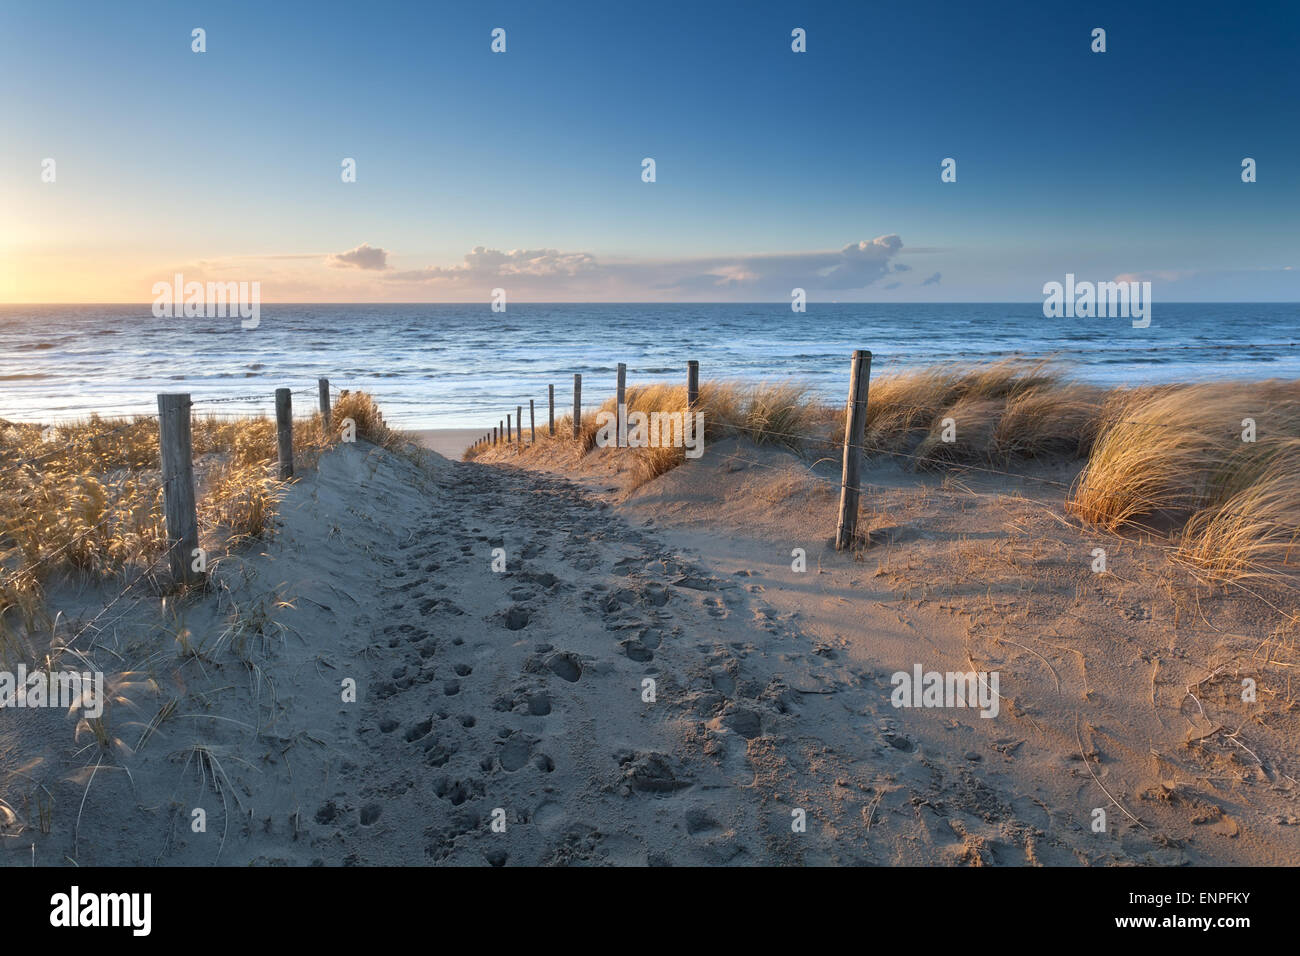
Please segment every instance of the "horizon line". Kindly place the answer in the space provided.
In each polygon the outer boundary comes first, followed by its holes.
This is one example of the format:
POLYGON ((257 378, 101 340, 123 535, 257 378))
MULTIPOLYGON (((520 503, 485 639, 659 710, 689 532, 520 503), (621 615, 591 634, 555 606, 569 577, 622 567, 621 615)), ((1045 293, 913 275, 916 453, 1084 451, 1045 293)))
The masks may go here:
MULTIPOLYGON (((588 306, 614 305, 660 306, 687 305, 729 305, 733 306, 760 305, 790 305, 789 299, 736 301, 724 300, 537 300, 515 301, 514 305, 588 306)), ((397 306, 425 305, 432 306, 491 306, 491 300, 476 299, 451 301, 334 300, 329 301, 291 300, 260 300, 259 305, 312 306, 382 305, 397 306)), ((928 305, 1042 305, 1044 300, 982 300, 808 300, 807 305, 880 305, 903 306, 928 305)), ((139 306, 152 309, 153 302, 109 301, 43 301, 39 302, 0 302, 0 307, 45 306, 139 306)), ((1229 300, 1208 299, 1204 300, 1163 300, 1162 305, 1250 305, 1281 304, 1300 305, 1300 300, 1229 300)))

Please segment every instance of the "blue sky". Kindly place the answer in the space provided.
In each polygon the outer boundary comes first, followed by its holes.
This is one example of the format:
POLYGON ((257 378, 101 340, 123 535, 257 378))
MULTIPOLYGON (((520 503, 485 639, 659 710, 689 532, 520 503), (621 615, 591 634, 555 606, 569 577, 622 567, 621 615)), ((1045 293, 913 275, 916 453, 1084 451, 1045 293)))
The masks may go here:
POLYGON ((479 301, 501 286, 516 300, 772 300, 800 284, 815 301, 1030 301, 1070 271, 1082 279, 1151 278, 1157 300, 1300 300, 1300 4, 651 3, 32 3, 9 0, 0 11, 0 73, 5 81, 0 169, 0 301, 149 301, 151 284, 181 271, 188 278, 259 280, 268 301, 479 301), (1242 157, 1258 161, 1258 182, 1241 183, 1242 157), (357 183, 340 182, 342 158, 356 158, 357 183), (507 30, 507 53, 490 52, 492 28, 507 30), (1090 52, 1092 28, 1106 29, 1107 53, 1090 52), (944 157, 957 160, 957 183, 939 181, 944 157), (791 52, 792 28, 807 30, 807 53, 791 52), (191 52, 192 28, 206 29, 207 53, 191 52), (641 182, 642 158, 655 158, 657 182, 641 182), (41 161, 56 159, 57 181, 41 182, 41 161))

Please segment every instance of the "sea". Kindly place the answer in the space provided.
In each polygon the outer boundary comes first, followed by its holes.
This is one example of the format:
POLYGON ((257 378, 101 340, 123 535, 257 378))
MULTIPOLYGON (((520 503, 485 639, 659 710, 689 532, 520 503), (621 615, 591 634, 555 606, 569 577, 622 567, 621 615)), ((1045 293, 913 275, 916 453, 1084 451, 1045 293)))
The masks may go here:
POLYGON ((158 392, 188 392, 199 414, 272 414, 275 388, 293 388, 296 414, 312 410, 320 376, 337 388, 373 392, 390 424, 405 428, 485 428, 532 399, 544 421, 549 384, 555 386, 557 413, 572 406, 573 374, 582 374, 584 405, 595 406, 614 393, 617 363, 626 363, 628 383, 685 382, 687 360, 699 361, 701 381, 799 381, 832 403, 845 400, 852 350, 872 351, 872 377, 935 363, 980 364, 1003 359, 1053 359, 1071 378, 1101 384, 1133 384, 1222 379, 1300 378, 1300 303, 1232 304, 1154 303, 1149 328, 1134 328, 1127 318, 1044 318, 1042 303, 914 304, 808 304, 806 313, 793 313, 788 302, 751 304, 510 304, 507 312, 493 312, 488 304, 264 304, 257 329, 243 329, 239 318, 156 318, 149 305, 0 305, 0 419, 34 422, 155 413, 158 392))

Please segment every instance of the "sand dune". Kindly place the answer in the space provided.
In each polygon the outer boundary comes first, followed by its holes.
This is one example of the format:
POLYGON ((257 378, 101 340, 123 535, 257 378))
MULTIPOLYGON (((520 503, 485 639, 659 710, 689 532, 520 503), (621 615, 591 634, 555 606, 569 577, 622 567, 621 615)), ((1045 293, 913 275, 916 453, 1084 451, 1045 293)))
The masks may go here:
MULTIPOLYGON (((916 864, 1295 863, 1300 845, 1290 808, 1294 718, 1276 698, 1259 724, 1240 728, 1225 684, 1237 644, 1190 623, 1174 632, 1145 626, 1130 589, 1067 608, 1032 582, 1045 574, 1063 594, 1072 586, 1075 557, 1050 502, 981 487, 963 512, 947 500, 943 480, 879 473, 873 479, 898 489, 875 524, 882 546, 861 561, 829 551, 830 492, 791 456, 741 447, 680 468, 628 495, 617 457, 594 455, 584 467, 556 460, 552 473, 424 455, 422 462, 361 443, 337 446, 287 492, 273 540, 214 571, 215 591, 161 615, 155 598, 129 604, 96 627, 92 656, 120 689, 105 722, 116 743, 107 752, 74 740, 74 720, 54 711, 14 711, 0 737, 9 772, 0 795, 13 807, 53 802, 48 835, 21 819, 6 827, 5 862, 103 864, 916 864), (1001 670, 1001 714, 989 720, 970 710, 892 707, 890 674, 914 667, 962 670, 1001 670), (791 571, 791 548, 807 549, 808 571, 791 571), (1106 834, 1090 830, 1096 807, 1110 815, 1106 834), (344 701, 346 680, 357 682, 356 702, 344 701)), ((101 607, 95 593, 58 593, 53 603, 89 616, 101 607)))

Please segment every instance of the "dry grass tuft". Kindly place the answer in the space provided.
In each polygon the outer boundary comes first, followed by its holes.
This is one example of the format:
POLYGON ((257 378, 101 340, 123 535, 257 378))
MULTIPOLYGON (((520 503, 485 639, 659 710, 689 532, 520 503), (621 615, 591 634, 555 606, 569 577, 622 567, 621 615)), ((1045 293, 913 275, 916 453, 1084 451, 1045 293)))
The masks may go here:
POLYGON ((1007 399, 994 435, 994 446, 998 457, 1005 462, 1015 459, 1035 459, 1054 457, 1077 459, 1088 455, 1100 427, 1105 391, 1097 387, 1065 383, 1052 385, 1034 385, 1018 391, 1007 399))
POLYGON ((1066 508, 1085 522, 1113 531, 1130 528, 1179 533, 1180 557, 1217 575, 1231 578, 1271 573, 1294 562, 1294 543, 1300 523, 1300 482, 1296 478, 1300 455, 1300 382, 1264 382, 1260 383, 1213 383, 1120 393, 1107 407, 1107 416, 1087 464, 1076 482, 1066 508), (1256 441, 1243 440, 1247 418, 1255 422, 1256 441))
POLYGON ((336 439, 345 419, 351 419, 355 424, 357 437, 389 450, 398 450, 407 440, 402 433, 385 425, 378 405, 370 394, 363 392, 350 392, 338 399, 333 406, 331 418, 331 436, 336 439))
POLYGON ((1285 388, 1278 383, 1211 383, 1119 394, 1107 407, 1105 420, 1069 502, 1070 510, 1085 521, 1113 531, 1127 525, 1145 527, 1184 523, 1202 509, 1224 502, 1225 496, 1250 484, 1279 441, 1300 436, 1300 382, 1285 388), (1256 421, 1258 442, 1242 441, 1243 419, 1256 421))
POLYGON ((1205 508, 1188 520, 1181 537, 1180 557, 1218 576, 1232 578, 1274 576, 1280 568, 1294 569, 1300 561, 1300 439, 1284 439, 1271 444, 1268 455, 1254 460, 1244 472, 1250 476, 1250 481, 1236 480, 1236 490, 1227 492, 1222 504, 1205 508))
MULTIPOLYGON (((869 386, 865 443, 868 453, 875 450, 919 456, 918 467, 933 467, 946 463, 1001 460, 1052 453, 1085 454, 1087 448, 1078 441, 1081 428, 1086 433, 1088 419, 1096 416, 1097 391, 1071 384, 1046 363, 1006 360, 975 371, 948 363, 878 377, 869 386), (943 419, 952 418, 958 440, 948 443, 942 442, 943 419)), ((835 418, 835 439, 842 442, 844 410, 835 418)))
MULTIPOLYGON (((41 426, 0 421, 0 659, 31 659, 31 636, 41 631, 48 637, 51 625, 44 608, 43 585, 54 575, 79 574, 104 579, 150 568, 165 554, 166 542, 156 420, 151 417, 109 419, 91 418, 42 430, 41 426)), ((201 542, 210 554, 219 554, 270 531, 282 484, 274 475, 276 448, 274 422, 266 418, 224 418, 196 415, 191 424, 201 542)), ((342 418, 354 418, 358 436, 390 448, 401 442, 400 435, 385 426, 371 395, 357 392, 338 400, 332 413, 334 427, 326 434, 319 414, 294 422, 295 465, 306 469, 339 437, 342 418)))
POLYGON ((994 460, 997 452, 997 435, 1007 403, 1002 399, 971 396, 960 397, 933 422, 928 432, 913 453, 916 468, 934 468, 950 463, 994 460))

